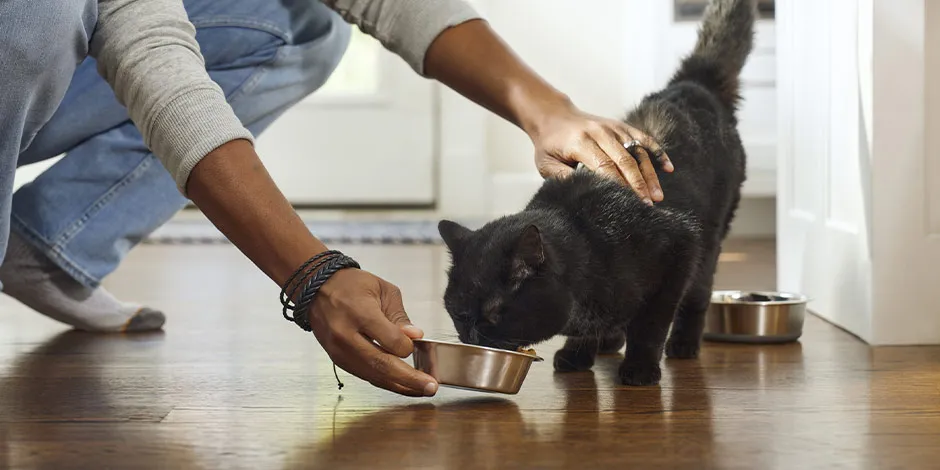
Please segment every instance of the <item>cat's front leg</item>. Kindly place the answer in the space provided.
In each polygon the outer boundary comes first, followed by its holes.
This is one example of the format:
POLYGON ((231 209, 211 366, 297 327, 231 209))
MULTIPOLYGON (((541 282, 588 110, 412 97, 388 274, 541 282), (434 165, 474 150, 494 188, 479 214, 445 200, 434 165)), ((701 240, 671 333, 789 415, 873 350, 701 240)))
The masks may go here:
POLYGON ((664 345, 674 311, 664 311, 657 309, 641 312, 630 324, 627 329, 626 340, 627 345, 625 357, 619 369, 619 376, 623 385, 640 386, 648 386, 657 385, 661 379, 661 370, 660 365, 664 345))
POLYGON ((644 308, 635 315, 626 327, 626 354, 619 370, 620 379, 624 385, 645 386, 657 385, 661 378, 660 364, 669 328, 690 282, 690 275, 695 258, 694 251, 685 253, 677 252, 670 268, 666 270, 666 274, 659 284, 659 288, 644 308))
POLYGON ((588 370, 593 366, 595 358, 598 352, 599 343, 596 338, 573 337, 569 337, 562 348, 555 353, 554 360, 554 367, 556 371, 561 372, 583 371, 588 370))

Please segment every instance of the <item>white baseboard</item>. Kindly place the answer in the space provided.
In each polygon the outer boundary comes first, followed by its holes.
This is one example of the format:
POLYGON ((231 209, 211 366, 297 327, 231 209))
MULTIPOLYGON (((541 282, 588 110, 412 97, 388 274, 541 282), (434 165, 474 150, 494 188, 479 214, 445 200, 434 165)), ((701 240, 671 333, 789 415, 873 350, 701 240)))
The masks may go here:
POLYGON ((777 174, 775 170, 761 169, 747 169, 747 178, 742 187, 742 196, 746 198, 775 198, 777 190, 777 174))
MULTIPOLYGON (((745 185, 744 195, 731 230, 730 237, 773 237, 776 233, 776 200, 774 196, 776 185, 776 174, 770 171, 753 171, 749 175, 749 186, 745 185)), ((500 173, 492 176, 491 215, 497 217, 513 213, 522 210, 542 183, 542 178, 534 173, 500 173)))
POLYGON ((748 238, 755 237, 776 237, 776 197, 749 197, 745 196, 742 200, 737 211, 735 219, 728 237, 748 238))

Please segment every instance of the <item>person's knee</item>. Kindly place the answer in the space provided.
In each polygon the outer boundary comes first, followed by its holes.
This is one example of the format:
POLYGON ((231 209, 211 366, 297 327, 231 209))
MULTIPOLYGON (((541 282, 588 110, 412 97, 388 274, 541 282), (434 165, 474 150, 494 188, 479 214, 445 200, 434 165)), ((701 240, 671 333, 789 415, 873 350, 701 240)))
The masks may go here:
MULTIPOLYGON (((341 62, 350 44, 352 32, 352 27, 333 11, 320 12, 327 21, 327 27, 318 28, 318 35, 299 36, 305 40, 296 42, 293 46, 299 50, 301 57, 295 65, 311 93, 323 85, 341 62)), ((317 4, 319 8, 327 9, 323 5, 317 4)))
POLYGON ((260 29, 250 30, 238 27, 226 28, 215 27, 202 29, 197 34, 212 77, 223 89, 237 115, 254 132, 258 133, 289 108, 322 87, 341 61, 351 39, 351 26, 337 14, 320 3, 307 0, 285 1, 284 5, 291 21, 281 26, 282 30, 275 34, 260 29), (233 42, 230 35, 236 35, 240 40, 233 47, 233 42))
MULTIPOLYGON (((311 18, 307 24, 297 24, 293 32, 293 41, 283 46, 276 59, 268 65, 268 85, 261 84, 255 89, 255 93, 264 94, 272 103, 277 102, 277 107, 282 110, 295 104, 322 87, 340 64, 351 40, 351 26, 335 13, 329 10, 315 18, 311 18), (267 85, 273 86, 278 90, 273 94, 266 94, 267 85)), ((318 3, 313 3, 318 8, 327 8, 318 3)))

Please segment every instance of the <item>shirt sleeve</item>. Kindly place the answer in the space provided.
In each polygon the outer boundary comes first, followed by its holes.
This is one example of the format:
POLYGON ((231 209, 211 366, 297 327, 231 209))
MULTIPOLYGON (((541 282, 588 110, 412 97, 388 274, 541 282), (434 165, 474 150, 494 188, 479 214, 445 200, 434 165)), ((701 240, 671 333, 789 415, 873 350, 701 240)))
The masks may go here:
POLYGON ((195 29, 189 21, 181 0, 99 0, 99 21, 90 45, 92 56, 97 59, 99 72, 113 88, 118 99, 128 110, 131 119, 142 133, 145 143, 169 171, 184 195, 190 172, 204 156, 225 143, 238 139, 253 140, 251 134, 240 122, 227 102, 221 88, 209 78, 195 35, 195 29))
POLYGON ((424 76, 424 59, 427 51, 433 41, 446 29, 480 17, 474 8, 464 0, 320 0, 326 5, 337 12, 348 22, 356 25, 365 33, 376 38, 389 50, 403 58, 416 72, 424 76))

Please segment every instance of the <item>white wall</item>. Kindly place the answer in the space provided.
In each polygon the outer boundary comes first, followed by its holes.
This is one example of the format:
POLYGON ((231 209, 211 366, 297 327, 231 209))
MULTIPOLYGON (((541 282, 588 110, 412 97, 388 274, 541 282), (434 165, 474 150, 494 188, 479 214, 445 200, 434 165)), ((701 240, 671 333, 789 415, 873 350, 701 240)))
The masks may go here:
MULTIPOLYGON (((652 75, 648 71, 650 62, 644 57, 636 57, 635 52, 645 56, 649 39, 644 39, 650 27, 642 2, 617 0, 594 0, 578 3, 571 0, 491 0, 481 2, 481 10, 494 27, 528 64, 555 86, 570 96, 578 106, 589 112, 607 116, 618 116, 624 113, 626 104, 637 101, 652 75), (638 86, 628 87, 631 66, 627 62, 637 63, 643 76, 638 86), (635 22, 626 21, 630 17, 636 18, 635 22)), ((518 129, 492 115, 487 121, 487 148, 491 170, 497 173, 514 172, 532 172, 532 147, 527 137, 518 129)))

